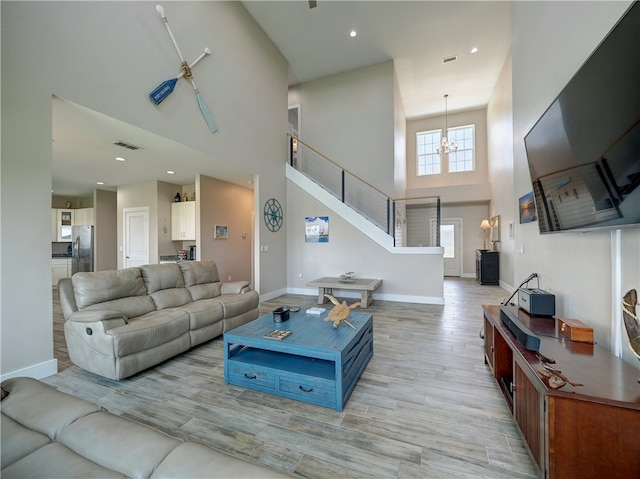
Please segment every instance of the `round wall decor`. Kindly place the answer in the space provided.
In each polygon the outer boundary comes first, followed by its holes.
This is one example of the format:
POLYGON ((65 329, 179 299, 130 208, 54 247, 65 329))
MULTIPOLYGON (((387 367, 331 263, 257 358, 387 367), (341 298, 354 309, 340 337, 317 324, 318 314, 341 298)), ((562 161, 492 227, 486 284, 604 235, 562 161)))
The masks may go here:
POLYGON ((267 200, 264 207, 264 220, 265 224, 270 231, 274 232, 278 231, 281 227, 283 222, 283 212, 282 208, 280 204, 275 198, 270 198, 272 199, 267 200))

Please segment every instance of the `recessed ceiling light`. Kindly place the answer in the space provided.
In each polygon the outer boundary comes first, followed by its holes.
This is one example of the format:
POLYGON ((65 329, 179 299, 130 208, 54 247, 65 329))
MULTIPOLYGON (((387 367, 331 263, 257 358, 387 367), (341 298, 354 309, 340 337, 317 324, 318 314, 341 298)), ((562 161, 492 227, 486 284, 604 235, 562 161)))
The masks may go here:
POLYGON ((349 35, 351 38, 355 38, 357 36, 357 32, 355 30, 351 30, 353 31, 350 31, 349 35))
POLYGON ((171 175, 175 174, 175 171, 171 170, 167 170, 167 171, 166 173, 171 175))
POLYGON ((122 162, 126 161, 126 159, 122 157, 116 157, 115 160, 118 161, 122 162))
POLYGON ((472 54, 473 54, 478 52, 478 48, 477 47, 473 47, 470 52, 472 54))
POLYGON ((104 182, 100 181, 97 181, 96 184, 99 185, 104 185, 104 182))

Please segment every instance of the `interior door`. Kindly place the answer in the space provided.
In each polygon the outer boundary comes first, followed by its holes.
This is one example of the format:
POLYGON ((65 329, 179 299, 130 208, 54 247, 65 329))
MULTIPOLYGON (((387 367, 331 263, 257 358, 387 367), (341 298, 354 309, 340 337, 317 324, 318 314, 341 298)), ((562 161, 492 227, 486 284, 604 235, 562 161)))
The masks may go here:
POLYGON ((123 210, 124 216, 124 237, 123 246, 124 250, 123 259, 123 267, 125 268, 149 264, 149 220, 148 222, 149 212, 147 207, 141 208, 126 208, 123 210))
MULTIPOLYGON (((462 226, 462 219, 457 218, 455 219, 441 219, 440 234, 440 244, 444 249, 443 259, 444 261, 444 276, 461 276, 462 254, 461 230, 462 226)), ((435 230, 435 219, 432 220, 431 231, 435 230)))

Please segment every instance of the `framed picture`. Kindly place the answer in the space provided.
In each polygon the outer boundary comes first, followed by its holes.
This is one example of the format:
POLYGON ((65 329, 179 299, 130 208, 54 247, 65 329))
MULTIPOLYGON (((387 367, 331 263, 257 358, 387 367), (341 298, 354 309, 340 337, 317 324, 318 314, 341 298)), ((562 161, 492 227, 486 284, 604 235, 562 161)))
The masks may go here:
POLYGON ((225 225, 215 225, 214 228, 214 238, 217 239, 228 239, 228 227, 225 225))
POLYGON ((305 242, 329 242, 329 218, 325 216, 321 217, 305 217, 305 242))
POLYGON ((520 223, 526 223, 535 221, 537 219, 536 216, 535 205, 533 192, 530 192, 519 199, 519 209, 520 223))

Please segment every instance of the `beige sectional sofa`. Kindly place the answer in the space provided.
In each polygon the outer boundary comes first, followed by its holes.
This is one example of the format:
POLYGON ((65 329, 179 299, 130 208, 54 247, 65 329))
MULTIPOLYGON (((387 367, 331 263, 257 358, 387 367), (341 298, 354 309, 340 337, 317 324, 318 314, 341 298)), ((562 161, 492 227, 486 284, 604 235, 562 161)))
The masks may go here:
POLYGON ((259 294, 252 290, 248 281, 222 283, 219 279, 216 263, 212 261, 185 261, 180 263, 156 264, 111 271, 83 272, 61 280, 57 286, 65 322, 64 329, 70 360, 83 369, 107 378, 120 380, 159 363, 258 317, 259 294))
POLYGON ((109 413, 97 405, 62 392, 31 378, 13 378, 2 382, 1 423, 1 474, 2 479, 19 478, 137 478, 194 478, 278 478, 291 477, 283 473, 224 454, 199 443, 180 440, 162 433, 152 428, 109 413))

